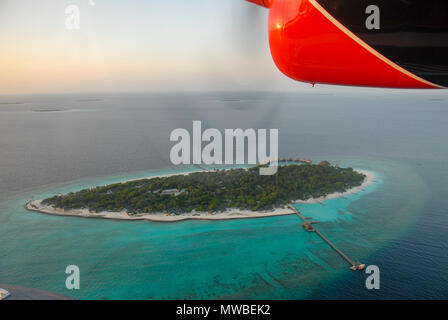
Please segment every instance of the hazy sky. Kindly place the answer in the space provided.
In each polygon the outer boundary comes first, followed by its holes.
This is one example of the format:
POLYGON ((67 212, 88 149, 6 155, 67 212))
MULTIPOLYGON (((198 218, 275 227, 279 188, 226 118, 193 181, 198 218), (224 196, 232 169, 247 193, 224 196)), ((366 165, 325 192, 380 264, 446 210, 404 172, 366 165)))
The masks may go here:
POLYGON ((307 86, 288 79, 277 70, 269 53, 267 35, 267 10, 239 0, 93 0, 96 6, 91 6, 88 0, 0 0, 0 94, 114 91, 245 90, 294 90, 307 86), (80 30, 70 30, 66 28, 66 7, 71 4, 80 8, 80 30))

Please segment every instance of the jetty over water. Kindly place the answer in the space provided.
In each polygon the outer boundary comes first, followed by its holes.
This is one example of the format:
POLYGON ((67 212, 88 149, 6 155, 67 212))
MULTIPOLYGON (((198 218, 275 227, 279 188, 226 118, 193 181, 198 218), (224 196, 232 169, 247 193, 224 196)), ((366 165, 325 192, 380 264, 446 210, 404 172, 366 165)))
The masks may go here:
POLYGON ((210 170, 203 166, 204 165, 199 164, 195 164, 196 167, 202 170, 207 172, 210 171, 210 170))
POLYGON ((365 268, 365 264, 362 264, 358 262, 356 262, 351 259, 331 242, 331 241, 322 234, 313 224, 318 223, 315 221, 310 221, 309 218, 303 216, 295 207, 291 205, 290 207, 303 222, 302 225, 307 232, 314 232, 320 237, 337 253, 346 261, 349 263, 350 267, 351 270, 355 271, 362 270, 365 268))

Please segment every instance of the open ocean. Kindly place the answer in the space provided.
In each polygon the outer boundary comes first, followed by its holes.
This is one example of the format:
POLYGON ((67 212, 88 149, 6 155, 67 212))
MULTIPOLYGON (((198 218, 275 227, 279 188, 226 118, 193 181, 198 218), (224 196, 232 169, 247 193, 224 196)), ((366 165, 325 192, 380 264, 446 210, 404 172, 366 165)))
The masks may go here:
POLYGON ((30 287, 54 292, 80 299, 183 299, 245 298, 286 299, 448 299, 448 94, 444 91, 423 92, 358 89, 316 89, 297 93, 121 94, 0 96, 0 283, 30 287), (156 174, 194 170, 194 167, 175 167, 169 162, 170 132, 177 128, 191 129, 193 120, 201 120, 204 128, 279 128, 279 155, 307 157, 315 161, 327 160, 334 164, 370 170, 378 175, 375 183, 359 194, 318 204, 298 206, 303 213, 320 221, 319 229, 351 257, 366 264, 379 266, 381 273, 381 290, 366 290, 364 272, 355 272, 315 234, 306 232, 297 216, 225 221, 189 221, 174 223, 131 222, 51 216, 26 211, 23 207, 26 201, 87 187, 156 174), (65 288, 65 267, 78 264, 81 271, 81 290, 69 291, 65 288))

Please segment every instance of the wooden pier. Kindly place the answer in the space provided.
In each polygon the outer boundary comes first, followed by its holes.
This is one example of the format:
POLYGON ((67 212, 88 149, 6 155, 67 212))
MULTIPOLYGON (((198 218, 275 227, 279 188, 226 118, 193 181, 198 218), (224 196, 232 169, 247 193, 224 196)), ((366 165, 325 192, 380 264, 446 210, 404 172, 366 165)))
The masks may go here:
POLYGON ((199 164, 195 164, 196 167, 202 170, 207 172, 210 171, 210 170, 199 164))
POLYGON ((294 206, 290 206, 290 207, 303 222, 302 225, 305 229, 306 230, 310 232, 314 232, 319 236, 337 253, 345 260, 349 263, 350 267, 350 269, 354 271, 363 270, 365 267, 365 265, 358 262, 355 262, 352 260, 345 254, 339 249, 328 239, 315 227, 311 224, 316 223, 318 222, 314 221, 310 221, 308 217, 304 217, 294 206))

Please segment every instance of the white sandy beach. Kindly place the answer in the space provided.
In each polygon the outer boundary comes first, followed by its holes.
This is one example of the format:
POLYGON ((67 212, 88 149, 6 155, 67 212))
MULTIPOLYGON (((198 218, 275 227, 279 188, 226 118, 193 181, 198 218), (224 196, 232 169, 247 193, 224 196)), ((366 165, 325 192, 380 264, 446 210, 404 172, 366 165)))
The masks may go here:
MULTIPOLYGON (((228 209, 223 212, 212 213, 206 212, 193 212, 178 215, 163 213, 157 213, 133 215, 129 215, 125 212, 98 212, 100 213, 91 212, 87 209, 71 210, 58 209, 51 206, 43 205, 41 200, 33 200, 24 205, 27 210, 53 215, 62 216, 70 216, 86 218, 96 218, 120 220, 144 220, 156 222, 174 222, 186 220, 221 220, 236 219, 259 218, 295 214, 295 212, 289 208, 278 208, 268 211, 255 211, 236 209, 228 209)), ((296 201, 293 203, 303 203, 308 204, 322 202, 327 200, 359 193, 375 181, 375 176, 372 172, 364 170, 355 170, 366 175, 364 182, 359 186, 342 193, 336 193, 330 194, 324 197, 296 201)), ((124 181, 124 182, 161 177, 165 177, 177 175, 188 175, 195 172, 188 172, 184 173, 179 173, 148 177, 124 181)))
POLYGON ((365 175, 366 177, 362 184, 359 186, 350 189, 344 192, 339 192, 330 194, 324 197, 314 198, 313 198, 306 200, 299 200, 292 202, 295 203, 301 203, 305 204, 320 203, 325 201, 328 200, 337 198, 347 196, 358 193, 362 191, 368 186, 372 184, 375 180, 375 174, 369 171, 356 169, 358 170, 354 170, 356 171, 365 175))

